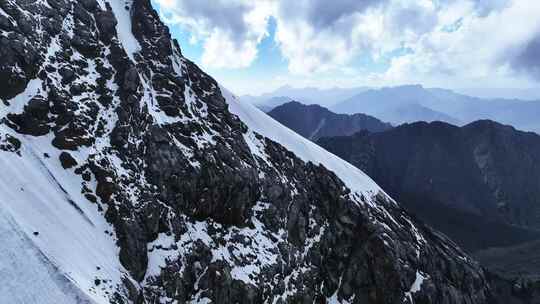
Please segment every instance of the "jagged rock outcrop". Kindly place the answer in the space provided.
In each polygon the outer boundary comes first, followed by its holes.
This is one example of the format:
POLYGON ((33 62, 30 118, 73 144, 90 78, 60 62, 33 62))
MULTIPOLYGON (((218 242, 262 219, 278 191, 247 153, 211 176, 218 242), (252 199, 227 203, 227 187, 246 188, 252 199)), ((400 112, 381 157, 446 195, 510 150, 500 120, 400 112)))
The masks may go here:
MULTIPOLYGON (((51 269, 40 273, 62 287, 20 284, 1 292, 0 299, 41 299, 42 303, 70 302, 131 303, 494 303, 490 286, 481 268, 448 239, 427 227, 413 222, 408 214, 358 170, 323 153, 319 163, 306 161, 276 142, 253 131, 229 110, 233 102, 213 79, 184 57, 148 0, 56 0, 22 1, 7 0, 0 2, 0 44, 4 59, 0 65, 1 92, 3 105, 0 129, 0 161, 5 168, 0 175, 3 196, 0 215, 8 219, 6 230, 25 236, 18 239, 40 253, 27 261, 41 267, 9 267, 8 276, 28 278, 35 269, 51 269), (336 174, 325 167, 346 168, 336 174)), ((319 148, 306 141, 299 144, 312 152, 319 148)), ((16 255, 9 255, 11 264, 17 262, 16 255)))

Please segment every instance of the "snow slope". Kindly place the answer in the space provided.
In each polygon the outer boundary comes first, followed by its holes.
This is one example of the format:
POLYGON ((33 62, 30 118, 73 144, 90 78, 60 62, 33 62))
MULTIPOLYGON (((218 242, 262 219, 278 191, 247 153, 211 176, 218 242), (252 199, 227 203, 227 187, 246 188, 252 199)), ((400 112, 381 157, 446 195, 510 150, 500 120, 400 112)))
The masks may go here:
POLYGON ((98 211, 97 206, 89 203, 82 195, 80 189, 80 178, 71 171, 63 169, 58 160, 60 151, 49 145, 50 139, 22 136, 21 156, 11 152, 0 151, 0 166, 2 170, 0 177, 0 233, 3 244, 0 250, 0 275, 5 279, 8 275, 11 280, 1 280, 10 284, 0 284, 0 303, 109 303, 108 294, 120 282, 124 270, 118 259, 118 248, 111 232, 112 228, 98 211), (31 284, 33 292, 20 293, 26 284, 31 284), (108 282, 95 287, 95 279, 108 282))
POLYGON ((55 303, 60 304, 83 303, 94 303, 75 286, 69 279, 57 272, 57 268, 35 245, 31 238, 24 233, 22 229, 4 208, 0 208, 0 237, 2 240, 2 246, 0 249, 0 274, 2 277, 2 284, 0 284, 0 303, 55 303), (25 286, 29 286, 40 292, 19 292, 25 286))
POLYGON ((130 8, 132 4, 132 0, 112 0, 110 1, 106 1, 110 4, 115 16, 118 20, 117 29, 118 36, 120 40, 130 59, 135 63, 134 55, 142 49, 138 41, 134 36, 132 32, 132 26, 130 12, 127 8, 130 8))
MULTIPOLYGON (((225 88, 221 87, 222 93, 229 105, 229 110, 240 118, 251 130, 269 138, 285 147, 294 153, 300 158, 306 162, 310 161, 316 164, 321 164, 328 169, 332 171, 353 191, 357 193, 369 193, 368 198, 378 193, 383 191, 372 179, 359 169, 294 132, 273 119, 269 116, 249 103, 243 101, 235 96, 225 88)), ((252 135, 245 140, 255 140, 252 135)), ((257 145, 254 143, 248 143, 252 147, 257 145)))

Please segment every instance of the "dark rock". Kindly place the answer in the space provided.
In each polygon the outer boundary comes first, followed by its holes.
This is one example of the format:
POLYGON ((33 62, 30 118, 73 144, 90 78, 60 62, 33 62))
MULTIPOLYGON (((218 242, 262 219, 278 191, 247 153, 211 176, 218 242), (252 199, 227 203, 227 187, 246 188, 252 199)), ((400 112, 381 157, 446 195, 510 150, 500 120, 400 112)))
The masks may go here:
POLYGON ((70 82, 74 81, 77 77, 73 70, 69 68, 65 67, 61 67, 59 70, 59 73, 62 77, 62 82, 65 84, 72 83, 70 82))
POLYGON ((73 167, 77 166, 77 161, 67 152, 62 152, 59 157, 59 159, 64 169, 69 169, 73 167))
POLYGON ((76 23, 74 31, 74 35, 71 41, 72 47, 85 56, 90 58, 94 58, 99 56, 101 52, 101 48, 98 42, 97 36, 81 23, 76 23))
POLYGON ((80 22, 85 25, 90 26, 92 26, 93 20, 92 16, 87 11, 84 6, 77 2, 75 2, 73 6, 73 15, 76 21, 80 22))
POLYGON ((117 21, 114 15, 110 9, 106 11, 100 11, 95 14, 96 18, 97 26, 99 30, 101 40, 106 44, 110 44, 112 39, 116 34, 116 29, 117 21))
POLYGON ((77 127, 72 121, 64 128, 55 133, 55 136, 52 142, 52 145, 59 149, 72 150, 77 150, 78 147, 83 146, 91 146, 95 139, 88 136, 87 130, 82 127, 77 127))
POLYGON ((128 92, 131 93, 135 93, 137 90, 139 86, 139 82, 140 82, 138 73, 136 68, 135 67, 131 67, 126 71, 123 82, 123 89, 128 92))
POLYGON ((95 195, 92 194, 88 194, 88 193, 84 195, 86 199, 93 203, 97 203, 97 199, 95 195))
POLYGON ((31 115, 40 120, 46 121, 49 110, 49 105, 48 101, 40 97, 34 97, 29 101, 27 106, 25 106, 25 111, 30 115, 31 115))
POLYGON ((90 162, 89 166, 96 179, 97 183, 96 192, 97 196, 100 197, 101 201, 105 203, 109 203, 111 197, 117 189, 117 186, 113 183, 114 179, 113 175, 110 171, 106 169, 108 165, 106 161, 102 160, 101 162, 90 162))
POLYGON ((84 172, 83 174, 82 172, 82 176, 83 180, 88 181, 92 180, 91 179, 91 174, 87 172, 84 172))
POLYGON ((85 9, 91 12, 95 11, 98 7, 99 4, 98 3, 96 0, 81 0, 79 1, 85 9))
POLYGON ((70 88, 70 92, 73 96, 77 96, 80 95, 85 91, 85 87, 84 85, 75 83, 76 84, 72 84, 70 88))
POLYGON ((148 262, 147 249, 147 244, 145 232, 138 217, 124 207, 121 207, 119 213, 118 221, 113 222, 118 238, 118 242, 120 246, 120 251, 119 255, 120 261, 124 267, 130 271, 135 280, 142 281, 146 272, 148 262), (129 221, 125 221, 126 217, 131 219, 129 221))
POLYGON ((0 40, 1 49, 0 47, 0 58, 3 58, 0 62, 0 83, 5 84, 0 87, 0 98, 7 99, 11 99, 23 91, 26 87, 30 79, 34 78, 38 71, 38 67, 40 62, 40 58, 34 47, 28 40, 21 36, 14 38, 8 38, 1 35, 0 40))
POLYGON ((46 134, 50 131, 50 127, 48 125, 48 119, 47 115, 48 111, 48 104, 41 97, 37 96, 30 101, 28 105, 24 107, 24 112, 21 114, 7 114, 8 121, 6 123, 12 128, 23 134, 26 134, 36 136, 41 136, 46 134))
POLYGON ((2 139, 0 136, 0 150, 5 151, 11 152, 18 153, 21 147, 21 142, 16 138, 11 135, 7 134, 5 134, 2 139))

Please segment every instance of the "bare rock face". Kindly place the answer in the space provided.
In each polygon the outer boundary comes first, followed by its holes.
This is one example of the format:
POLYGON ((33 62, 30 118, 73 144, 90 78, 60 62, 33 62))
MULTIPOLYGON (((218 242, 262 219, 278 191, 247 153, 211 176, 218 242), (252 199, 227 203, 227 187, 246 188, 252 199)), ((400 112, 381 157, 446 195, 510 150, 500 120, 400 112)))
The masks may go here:
POLYGON ((66 169, 72 168, 76 166, 77 165, 77 161, 67 152, 66 153, 65 151, 60 154, 59 159, 61 163, 63 168, 66 169))
MULTIPOLYGON (((16 153, 22 148, 19 138, 61 151, 60 158, 72 178, 78 180, 86 201, 74 202, 94 206, 115 230, 105 232, 118 245, 118 258, 122 266, 123 279, 100 296, 112 303, 349 303, 496 303, 483 270, 447 238, 416 222, 384 193, 353 193, 338 176, 321 165, 305 162, 279 144, 253 132, 230 111, 217 82, 180 54, 180 48, 147 0, 113 2, 92 0, 76 1, 67 0, 21 1, 7 0, 0 2, 1 47, 0 80, 11 85, 0 87, 0 97, 4 105, 0 149, 16 153), (258 143, 258 154, 248 143, 258 143)), ((103 276, 95 280, 102 286, 111 279, 103 276)))

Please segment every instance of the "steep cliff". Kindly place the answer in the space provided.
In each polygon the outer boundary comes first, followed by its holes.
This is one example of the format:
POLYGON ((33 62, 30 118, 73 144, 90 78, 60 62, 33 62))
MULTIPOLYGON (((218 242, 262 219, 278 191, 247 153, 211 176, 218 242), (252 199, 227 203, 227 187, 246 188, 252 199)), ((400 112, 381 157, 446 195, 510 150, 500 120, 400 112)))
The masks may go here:
POLYGON ((481 267, 444 236, 414 221, 364 173, 285 128, 252 107, 241 103, 184 56, 148 0, 125 1, 121 0, 5 0, 0 2, 0 83, 1 114, 0 137, 0 216, 4 244, 0 250, 0 303, 412 303, 490 303, 491 290, 481 267))

